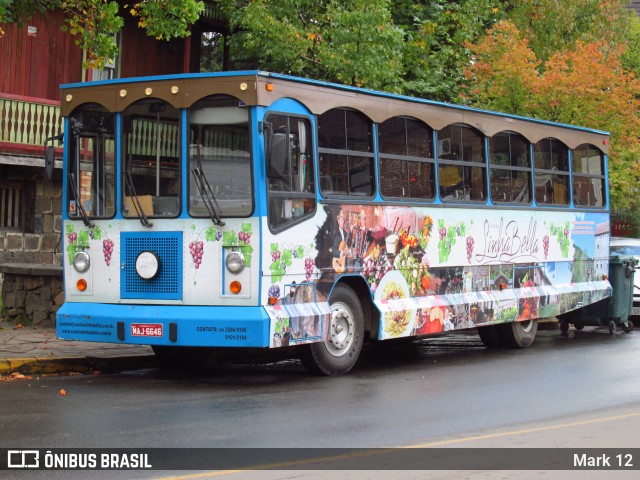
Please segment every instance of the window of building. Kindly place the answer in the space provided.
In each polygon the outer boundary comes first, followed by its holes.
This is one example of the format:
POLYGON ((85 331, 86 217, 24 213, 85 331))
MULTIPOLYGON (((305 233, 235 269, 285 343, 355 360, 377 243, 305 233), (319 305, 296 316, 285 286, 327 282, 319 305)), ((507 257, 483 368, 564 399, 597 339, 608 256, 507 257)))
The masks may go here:
POLYGON ((314 213, 316 209, 316 205, 312 140, 310 121, 305 118, 273 114, 266 116, 265 122, 269 127, 270 141, 267 146, 267 172, 269 201, 268 206, 269 227, 275 231, 281 230, 303 218, 314 213))
POLYGON ((534 145, 534 151, 535 199, 538 204, 543 205, 569 205, 569 176, 568 147, 558 140, 550 138, 545 138, 534 145))
POLYGON ((605 180, 604 171, 604 157, 602 152, 593 145, 582 145, 573 150, 572 154, 573 190, 573 201, 576 206, 604 207, 605 203, 604 192, 605 191, 604 184, 605 180))
POLYGON ((426 124, 415 119, 404 117, 394 117, 380 124, 378 129, 380 183, 381 195, 385 197, 415 199, 433 199, 435 195, 435 184, 432 131, 426 124))
POLYGON ((0 183, 0 229, 15 230, 22 230, 24 226, 24 190, 21 182, 4 181, 0 183))
POLYGON ((521 135, 509 132, 501 132, 489 138, 489 152, 491 200, 496 203, 531 203, 531 167, 529 142, 521 135))
POLYGON ((484 202, 487 196, 486 187, 486 164, 483 143, 483 135, 475 129, 465 125, 456 124, 448 126, 438 131, 437 136, 437 153, 439 165, 439 191, 441 199, 446 202, 462 202, 467 201, 484 202))
POLYGON ((359 112, 352 110, 339 108, 328 111, 318 117, 318 140, 320 183, 321 192, 325 195, 372 197, 375 193, 375 182, 374 157, 372 143, 372 122, 365 116, 359 112))

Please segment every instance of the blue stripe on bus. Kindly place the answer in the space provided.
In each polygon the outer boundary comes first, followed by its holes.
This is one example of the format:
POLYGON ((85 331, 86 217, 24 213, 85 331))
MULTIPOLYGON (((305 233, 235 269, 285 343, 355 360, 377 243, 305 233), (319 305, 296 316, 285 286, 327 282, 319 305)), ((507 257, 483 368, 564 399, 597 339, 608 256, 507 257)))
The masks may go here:
POLYGON ((124 305, 66 302, 57 313, 56 327, 58 338, 71 340, 151 345, 198 346, 225 347, 269 347, 270 320, 264 308, 259 306, 251 307, 168 305, 124 305), (135 335, 134 330, 142 330, 144 326, 157 333, 161 332, 163 336, 145 335, 135 335), (177 324, 177 340, 173 342, 169 339, 169 323, 177 324), (124 341, 118 338, 118 322, 124 325, 124 341))

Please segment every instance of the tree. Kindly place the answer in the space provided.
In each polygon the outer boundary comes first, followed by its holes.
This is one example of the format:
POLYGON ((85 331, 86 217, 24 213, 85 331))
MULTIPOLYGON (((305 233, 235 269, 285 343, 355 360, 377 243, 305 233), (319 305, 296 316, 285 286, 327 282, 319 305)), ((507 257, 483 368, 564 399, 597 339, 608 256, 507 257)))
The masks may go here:
POLYGON ((631 23, 636 15, 626 6, 630 3, 626 0, 521 0, 509 8, 508 17, 525 36, 538 59, 544 62, 557 52, 574 47, 578 41, 587 42, 601 40, 610 45, 615 46, 625 42, 631 23))
POLYGON ((230 40, 229 44, 235 65, 242 62, 254 67, 282 73, 306 76, 353 85, 398 92, 403 71, 402 57, 403 33, 392 21, 389 0, 257 0, 250 2, 239 0, 222 0, 221 3, 235 31, 230 40))
MULTIPOLYGON (((184 37, 190 35, 189 26, 197 20, 204 7, 203 1, 193 0, 147 0, 121 5, 116 0, 53 0, 49 1, 39 0, 0 0, 0 23, 22 23, 36 12, 59 9, 63 11, 66 17, 63 29, 67 30, 76 38, 75 43, 87 51, 85 67, 98 69, 117 54, 117 46, 115 42, 115 35, 125 24, 120 12, 127 8, 130 15, 138 18, 138 27, 145 29, 148 35, 160 40, 168 40, 175 37, 184 37)), ((4 33, 0 29, 0 36, 4 33)))
POLYGON ((462 89, 463 99, 473 106, 520 114, 568 124, 586 126, 611 132, 610 167, 611 204, 614 211, 633 211, 637 221, 640 203, 635 195, 629 195, 640 182, 640 171, 637 167, 637 159, 640 152, 640 81, 631 73, 624 69, 620 59, 625 47, 608 44, 603 41, 576 42, 574 48, 556 52, 545 62, 537 58, 524 35, 513 23, 506 21, 498 24, 477 44, 470 44, 469 48, 474 52, 474 61, 465 69, 466 82, 462 89))
POLYGON ((505 16, 504 2, 499 2, 488 0, 436 0, 428 2, 415 2, 407 0, 395 0, 393 7, 393 17, 397 25, 405 31, 404 66, 405 74, 402 80, 403 93, 443 101, 450 101, 458 97, 459 86, 463 79, 463 67, 470 61, 471 53, 467 46, 468 42, 475 42, 484 35, 485 31, 505 16))

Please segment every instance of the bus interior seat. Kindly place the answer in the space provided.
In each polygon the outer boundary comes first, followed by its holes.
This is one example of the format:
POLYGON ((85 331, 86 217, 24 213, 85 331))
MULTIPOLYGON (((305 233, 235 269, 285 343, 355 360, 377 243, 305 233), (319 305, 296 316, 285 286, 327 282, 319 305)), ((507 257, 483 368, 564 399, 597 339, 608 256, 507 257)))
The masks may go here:
MULTIPOLYGON (((153 215, 153 197, 150 195, 138 195, 137 197, 140 205, 144 214, 148 216, 153 215)), ((134 205, 133 197, 129 196, 125 196, 124 201, 123 209, 123 213, 128 216, 136 216, 137 214, 134 205)))

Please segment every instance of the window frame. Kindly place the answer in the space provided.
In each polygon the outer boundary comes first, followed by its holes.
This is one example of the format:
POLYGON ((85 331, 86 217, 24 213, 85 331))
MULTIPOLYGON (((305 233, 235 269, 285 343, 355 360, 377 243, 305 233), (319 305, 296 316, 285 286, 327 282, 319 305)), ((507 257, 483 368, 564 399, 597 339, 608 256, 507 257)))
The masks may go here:
MULTIPOLYGON (((310 172, 311 186, 312 191, 308 192, 282 191, 271 190, 269 183, 269 177, 265 175, 267 200, 267 224, 270 232, 277 234, 303 222, 316 214, 318 206, 317 195, 318 188, 316 178, 316 173, 317 165, 315 151, 314 124, 312 118, 306 115, 298 114, 293 114, 289 112, 269 111, 264 118, 264 125, 269 124, 269 116, 276 116, 286 117, 288 120, 288 131, 290 132, 290 123, 291 119, 302 119, 308 127, 308 149, 312 165, 306 169, 310 172), (313 200, 313 209, 301 215, 290 221, 276 225, 272 224, 271 207, 272 199, 294 200, 297 199, 309 199, 313 200)), ((289 153, 287 157, 289 168, 291 171, 291 162, 290 149, 286 149, 289 153)), ((264 159, 266 163, 268 157, 268 153, 265 146, 265 152, 264 159)), ((265 172, 267 167, 265 164, 265 172)))
MULTIPOLYGON (((561 141, 552 137, 546 137, 533 144, 533 156, 532 160, 533 168, 533 172, 534 200, 537 206, 556 208, 566 208, 571 207, 571 189, 572 187, 570 179, 571 163, 571 149, 561 141), (565 186, 567 190, 565 203, 560 203, 540 202, 537 196, 536 178, 538 174, 543 175, 554 175, 566 179, 565 186), (536 167, 536 147, 544 141, 548 141, 551 142, 551 148, 554 142, 562 146, 566 157, 566 162, 567 170, 562 170, 556 169, 540 168, 536 167)), ((553 148, 549 150, 553 153, 553 148)))
MULTIPOLYGON (((437 175, 438 180, 437 185, 437 191, 438 197, 442 203, 449 204, 463 204, 486 205, 489 197, 489 184, 487 176, 488 171, 486 145, 486 136, 479 130, 467 124, 461 123, 455 123, 447 125, 436 131, 437 146, 435 151, 436 155, 437 175), (471 173, 470 182, 473 181, 472 169, 480 169, 483 183, 482 199, 478 200, 471 198, 471 189, 469 195, 469 199, 465 198, 465 193, 459 198, 450 198, 442 195, 441 170, 444 167, 453 167, 469 168, 471 173), (445 139, 440 138, 441 133, 446 129, 454 127, 459 128, 460 137, 459 140, 463 145, 463 136, 464 129, 478 133, 480 138, 480 150, 482 157, 482 161, 465 160, 464 158, 459 160, 441 158, 440 149, 440 145, 445 139)), ((462 184, 463 193, 465 186, 465 177, 463 171, 462 184)), ((451 191, 458 191, 456 188, 451 191)))
POLYGON ((436 169, 435 148, 433 143, 434 129, 425 122, 414 117, 401 115, 388 118, 384 122, 378 123, 376 128, 379 178, 378 185, 381 197, 386 200, 398 200, 410 202, 426 202, 431 203, 435 201, 437 188, 436 181, 436 169), (386 160, 398 160, 407 164, 407 174, 406 185, 409 191, 409 195, 405 196, 386 195, 383 191, 382 164, 386 160), (382 127, 385 123, 395 119, 399 119, 403 120, 404 132, 404 146, 405 154, 395 154, 383 152, 381 147, 382 127), (410 173, 409 168, 411 163, 426 164, 431 166, 431 197, 415 196, 411 196, 410 181, 409 182, 410 173), (431 157, 423 157, 408 154, 410 146, 410 138, 409 134, 408 121, 419 123, 428 130, 428 134, 427 138, 431 157))
MULTIPOLYGON (((177 122, 175 128, 177 133, 176 150, 176 157, 177 163, 175 171, 176 175, 175 183, 179 192, 175 195, 160 195, 160 197, 176 197, 177 205, 176 213, 166 214, 145 213, 145 217, 152 219, 172 219, 177 218, 181 215, 183 207, 182 203, 183 193, 183 164, 187 159, 183 158, 183 147, 185 140, 183 137, 183 120, 182 109, 177 108, 167 101, 161 98, 155 97, 148 97, 150 98, 141 99, 129 105, 120 113, 122 118, 120 132, 122 154, 121 171, 121 214, 124 219, 131 220, 140 218, 135 208, 129 213, 125 213, 126 200, 127 194, 126 183, 127 167, 129 159, 128 154, 129 142, 128 137, 129 133, 125 131, 128 113, 132 107, 139 105, 143 105, 152 101, 160 102, 169 108, 175 110, 177 122)), ((137 197, 148 196, 148 194, 139 192, 140 185, 136 183, 134 178, 132 178, 137 197)), ((165 170, 161 167, 158 169, 154 162, 153 168, 157 168, 155 177, 157 180, 158 170, 165 170)), ((156 151, 154 161, 158 160, 158 152, 156 151)), ((159 176, 161 180, 168 177, 159 176)), ((156 197, 152 193, 151 197, 156 197)))
MULTIPOLYGON (((105 177, 108 170, 105 145, 107 140, 112 140, 113 149, 111 162, 113 187, 111 213, 100 215, 87 213, 87 219, 111 219, 116 217, 118 209, 118 197, 120 189, 120 185, 117 178, 119 169, 117 154, 117 119, 116 113, 110 111, 101 104, 93 102, 88 102, 77 107, 69 116, 70 131, 68 139, 69 145, 65 171, 67 195, 67 201, 64 207, 67 217, 71 220, 82 220, 82 214, 76 205, 74 214, 71 210, 71 202, 74 197, 72 191, 70 174, 76 173, 75 185, 80 201, 82 196, 81 179, 80 174, 82 161, 80 157, 76 157, 76 150, 78 139, 92 140, 93 144, 91 164, 91 173, 96 172, 97 162, 102 162, 102 171, 105 193, 103 193, 105 203, 107 202, 106 195, 107 190, 105 177), (107 132, 94 130, 75 128, 71 124, 76 115, 87 110, 111 116, 112 124, 112 132, 107 132), (103 158, 97 158, 101 152, 103 158)), ((99 192, 94 183, 99 179, 92 173, 90 186, 91 194, 90 200, 95 203, 95 197, 99 192)))
POLYGON ((344 107, 337 107, 328 110, 317 116, 316 121, 317 139, 317 149, 318 155, 317 162, 318 178, 319 182, 318 189, 321 195, 326 198, 339 198, 353 200, 369 200, 374 199, 377 194, 378 188, 376 174, 376 149, 374 143, 375 129, 374 122, 366 115, 360 111, 355 109, 344 107), (321 163, 323 154, 334 156, 343 157, 347 164, 346 170, 347 182, 347 191, 344 193, 339 192, 325 191, 322 187, 321 163), (339 137, 344 139, 344 148, 321 147, 321 117, 328 113, 338 110, 344 112, 344 137, 339 137), (351 172, 350 166, 352 158, 363 159, 368 159, 370 166, 370 177, 371 195, 352 193, 350 184, 351 172), (349 112, 355 113, 359 116, 367 120, 369 141, 368 151, 360 150, 352 150, 348 148, 349 144, 349 126, 347 116, 349 112))
MULTIPOLYGON (((224 93, 213 93, 200 98, 185 109, 186 117, 185 121, 187 138, 182 140, 187 143, 187 152, 185 160, 187 180, 185 181, 186 185, 186 214, 191 218, 210 218, 210 215, 206 208, 200 213, 193 213, 191 201, 193 191, 198 192, 197 188, 194 183, 191 171, 192 156, 191 153, 191 127, 190 114, 195 106, 200 102, 215 97, 226 97, 227 100, 241 103, 241 100, 233 95, 224 93)), ((247 139, 248 143, 247 148, 249 155, 250 183, 251 206, 245 215, 228 215, 222 208, 220 212, 220 218, 248 218, 252 216, 255 210, 256 200, 256 194, 254 184, 254 159, 255 155, 253 149, 254 136, 252 132, 252 109, 245 107, 241 108, 247 108, 247 139)))
POLYGON ((571 185, 571 201, 573 206, 577 208, 607 209, 606 188, 606 173, 605 154, 593 144, 582 144, 571 150, 571 155, 570 162, 572 174, 571 185), (591 180, 598 179, 601 186, 602 205, 583 204, 576 204, 576 198, 577 196, 575 192, 576 182, 576 178, 579 178, 591 180), (574 167, 576 160, 576 151, 581 150, 581 147, 586 147, 586 150, 592 150, 598 153, 600 158, 600 168, 602 173, 596 174, 579 172, 578 173, 574 167))
POLYGON ((531 144, 523 135, 516 132, 508 131, 501 131, 490 137, 487 136, 489 152, 488 156, 489 172, 489 197, 492 203, 500 205, 518 205, 527 206, 533 204, 532 178, 533 180, 532 167, 531 144), (528 175, 528 185, 529 197, 528 201, 514 201, 510 198, 509 200, 500 200, 493 197, 493 171, 505 171, 510 172, 510 186, 509 190, 512 195, 513 191, 512 187, 513 177, 513 172, 526 172, 528 175), (504 135, 508 136, 508 164, 492 163, 492 143, 498 135, 504 135), (518 165, 513 160, 514 155, 512 145, 512 137, 516 137, 523 140, 526 147, 528 166, 523 166, 518 165))

